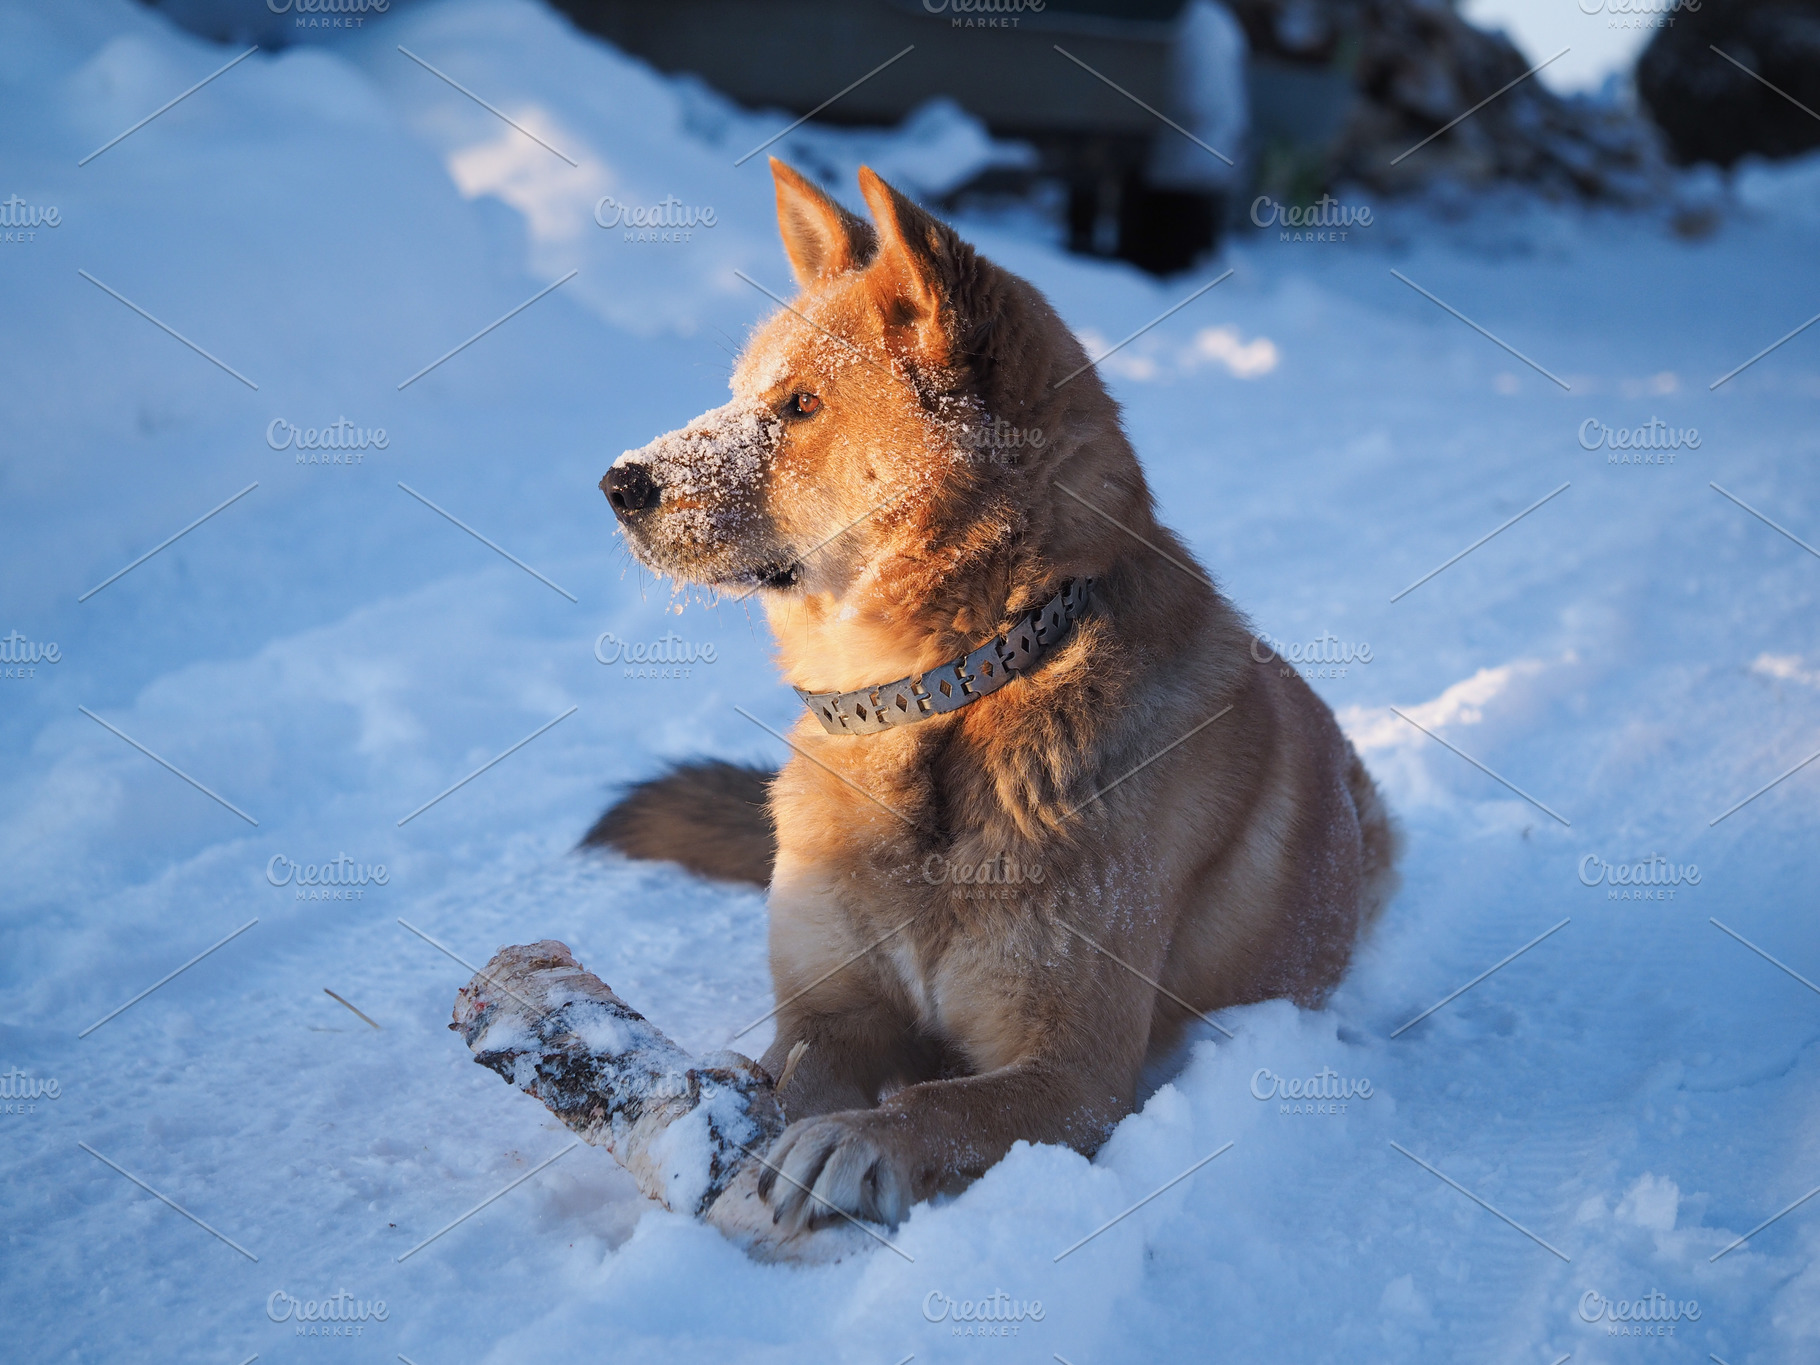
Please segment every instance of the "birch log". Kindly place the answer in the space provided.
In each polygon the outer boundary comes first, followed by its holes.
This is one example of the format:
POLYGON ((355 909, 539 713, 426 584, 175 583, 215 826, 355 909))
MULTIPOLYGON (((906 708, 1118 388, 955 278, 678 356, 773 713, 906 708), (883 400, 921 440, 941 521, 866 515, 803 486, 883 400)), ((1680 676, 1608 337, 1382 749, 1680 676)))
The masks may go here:
POLYGON ((689 1055, 578 963, 564 943, 544 941, 502 949, 457 995, 450 1027, 461 1034, 477 1061, 540 1101, 586 1142, 608 1149, 648 1196, 668 1208, 702 1218, 759 1259, 822 1262, 863 1249, 869 1240, 859 1228, 842 1222, 788 1235, 778 1228, 755 1186, 763 1154, 786 1126, 770 1077, 757 1062, 734 1051, 689 1055))

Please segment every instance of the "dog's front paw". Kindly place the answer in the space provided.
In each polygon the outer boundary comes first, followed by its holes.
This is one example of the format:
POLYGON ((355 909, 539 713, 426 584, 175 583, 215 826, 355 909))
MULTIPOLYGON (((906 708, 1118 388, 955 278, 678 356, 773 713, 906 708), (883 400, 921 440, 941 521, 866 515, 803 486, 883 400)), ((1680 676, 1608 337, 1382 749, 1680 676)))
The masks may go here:
POLYGON ((891 1117, 875 1111, 847 1111, 809 1118, 790 1125, 766 1155, 758 1183, 759 1193, 773 1209, 774 1222, 794 1230, 844 1214, 889 1225, 900 1223, 912 1202, 908 1166, 900 1154, 901 1141, 891 1117))

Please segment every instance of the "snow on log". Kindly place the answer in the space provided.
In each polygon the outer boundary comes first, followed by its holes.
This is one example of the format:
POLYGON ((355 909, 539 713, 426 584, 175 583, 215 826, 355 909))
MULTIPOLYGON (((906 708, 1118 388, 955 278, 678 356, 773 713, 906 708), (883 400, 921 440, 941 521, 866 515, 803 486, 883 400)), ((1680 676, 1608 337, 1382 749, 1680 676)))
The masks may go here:
POLYGON ((756 1061, 728 1050, 693 1058, 581 966, 562 942, 547 941, 501 949, 457 995, 452 1022, 479 1062, 540 1101, 585 1141, 610 1151, 647 1196, 672 1209, 702 1218, 762 1260, 830 1261, 866 1245, 861 1229, 845 1223, 788 1235, 778 1229, 755 1187, 763 1154, 786 1127, 771 1078, 756 1061))

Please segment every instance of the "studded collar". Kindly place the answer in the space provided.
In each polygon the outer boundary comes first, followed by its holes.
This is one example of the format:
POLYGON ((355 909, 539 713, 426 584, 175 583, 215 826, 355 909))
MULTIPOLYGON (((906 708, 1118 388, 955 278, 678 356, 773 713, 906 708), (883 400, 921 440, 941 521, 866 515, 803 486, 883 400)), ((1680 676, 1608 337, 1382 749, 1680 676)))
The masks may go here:
POLYGON ((868 734, 901 727, 954 711, 998 690, 1015 676, 1031 671, 1059 644, 1086 609, 1093 579, 1065 581, 1060 592, 1043 606, 1024 614, 1011 628, 962 657, 896 682, 845 692, 813 693, 797 688, 798 695, 827 733, 838 735, 868 734))

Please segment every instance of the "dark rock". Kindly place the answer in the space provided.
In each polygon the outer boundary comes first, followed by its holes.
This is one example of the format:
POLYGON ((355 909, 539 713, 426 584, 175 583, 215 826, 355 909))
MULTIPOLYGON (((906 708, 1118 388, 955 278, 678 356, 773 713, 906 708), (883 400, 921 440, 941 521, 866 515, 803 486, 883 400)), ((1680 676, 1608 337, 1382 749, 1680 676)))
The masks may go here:
POLYGON ((1547 193, 1631 203, 1660 195, 1668 178, 1659 137, 1645 118, 1617 107, 1555 94, 1528 72, 1532 63, 1505 37, 1473 28, 1444 0, 1227 0, 1245 30, 1253 52, 1264 61, 1343 74, 1356 95, 1351 112, 1336 136, 1317 151, 1328 184, 1345 179, 1387 193, 1422 190, 1444 181, 1473 187, 1503 181, 1528 184, 1547 193), (1417 145, 1486 100, 1484 106, 1424 146, 1417 145))
POLYGON ((1820 0, 1707 0, 1698 10, 1675 13, 1672 25, 1660 29, 1638 62, 1638 92, 1668 139, 1674 159, 1683 163, 1707 161, 1726 167, 1748 153, 1780 159, 1820 146, 1820 117, 1810 114, 1734 65, 1735 61, 1810 109, 1820 112, 1820 0))

